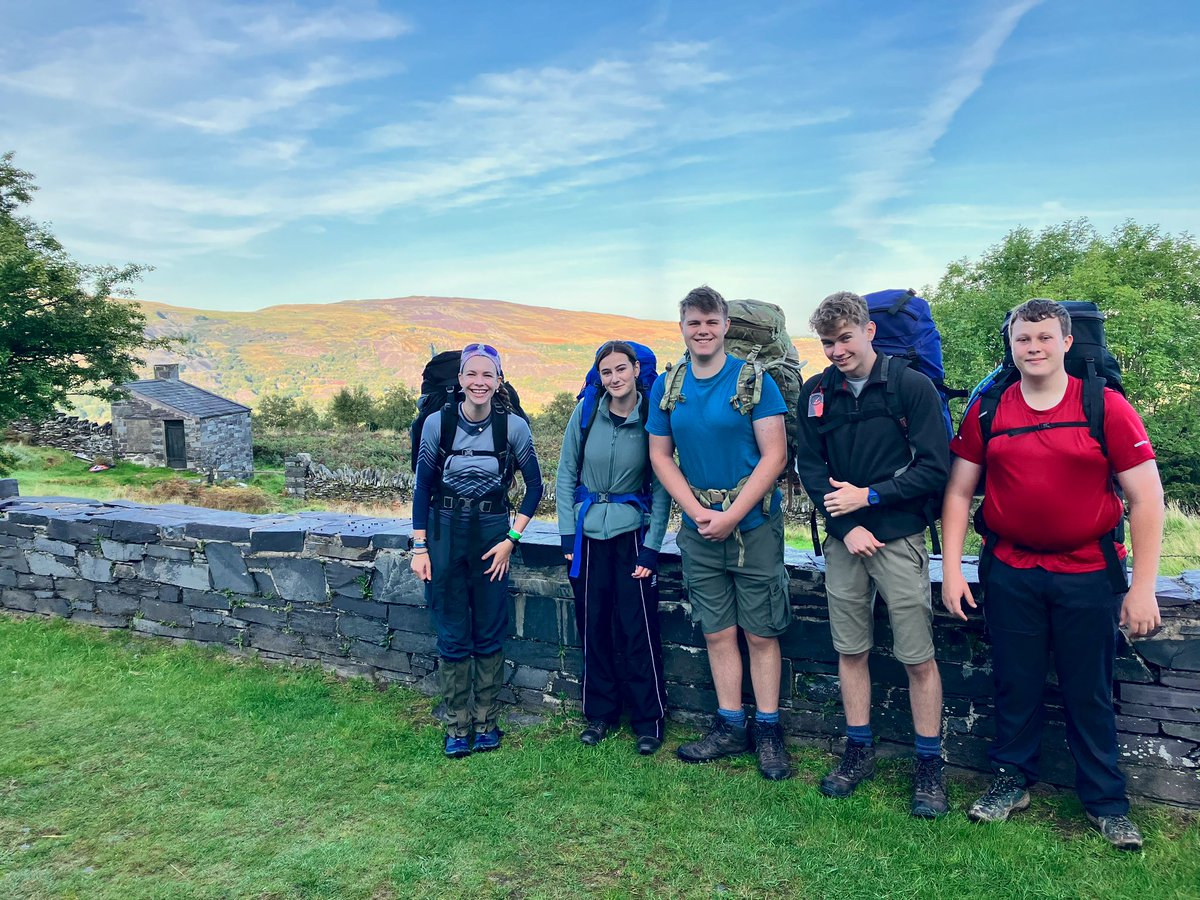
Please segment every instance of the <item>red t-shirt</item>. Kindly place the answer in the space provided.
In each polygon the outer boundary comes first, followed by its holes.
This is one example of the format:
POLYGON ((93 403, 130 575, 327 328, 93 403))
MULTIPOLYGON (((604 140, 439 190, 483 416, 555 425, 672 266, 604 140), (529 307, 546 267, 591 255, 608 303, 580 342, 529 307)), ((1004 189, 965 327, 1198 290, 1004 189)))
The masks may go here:
MULTIPOLYGON (((1019 383, 1004 391, 995 414, 985 462, 977 403, 970 409, 951 445, 953 454, 986 468, 984 515, 990 529, 997 533, 996 558, 1016 568, 1040 567, 1059 574, 1097 571, 1106 567, 1099 538, 1116 526, 1123 513, 1122 502, 1112 488, 1110 477, 1156 457, 1142 421, 1122 394, 1105 389, 1105 434, 1109 455, 1107 460, 1086 427, 1049 429, 1014 435, 999 435, 1000 431, 1046 423, 1084 421, 1081 380, 1071 376, 1063 400, 1050 410, 1035 410, 1024 400, 1019 383)), ((1118 552, 1123 559, 1126 549, 1118 544, 1118 552)))

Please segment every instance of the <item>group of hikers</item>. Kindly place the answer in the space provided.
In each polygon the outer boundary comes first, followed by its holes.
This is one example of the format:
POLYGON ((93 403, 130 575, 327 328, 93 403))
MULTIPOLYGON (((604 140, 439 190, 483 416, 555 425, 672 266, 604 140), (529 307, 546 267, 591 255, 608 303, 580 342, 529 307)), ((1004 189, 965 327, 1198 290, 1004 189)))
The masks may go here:
MULTIPOLYGON (((556 482, 557 515, 583 649, 583 745, 599 745, 627 713, 639 754, 652 755, 662 746, 667 702, 659 628, 657 570, 672 500, 683 514, 677 541, 687 602, 705 638, 718 709, 706 734, 677 748, 678 759, 692 764, 755 751, 762 776, 777 781, 793 774, 780 720, 781 637, 792 623, 780 477, 790 465, 825 523, 825 583, 846 728, 844 752, 819 787, 828 797, 845 798, 875 773, 869 664, 877 593, 888 607, 895 658, 906 668, 916 749, 911 814, 932 819, 948 812, 941 737, 942 689, 936 658, 926 533, 940 515, 943 541, 942 601, 949 614, 965 619, 976 604, 961 561, 973 498, 987 476, 976 527, 984 537, 979 577, 992 653, 995 695, 992 784, 967 812, 974 822, 997 822, 1030 805, 1028 788, 1038 780, 1048 665, 1053 657, 1080 799, 1091 822, 1115 848, 1141 848, 1120 769, 1111 685, 1120 629, 1133 639, 1159 627, 1155 585, 1163 518, 1162 487, 1144 424, 1123 396, 1094 374, 1070 375, 1064 362, 1074 340, 1068 305, 1036 298, 1013 308, 1004 325, 1012 381, 973 401, 951 440, 942 390, 907 357, 876 351, 876 324, 862 296, 842 291, 822 300, 809 321, 831 366, 804 382, 797 399, 786 398, 770 371, 726 351, 730 304, 715 290, 702 285, 678 304, 685 359, 657 378, 640 344, 612 339, 598 348, 586 387, 565 431, 556 482), (1138 558, 1127 584, 1121 535, 1125 501, 1138 558), (748 652, 753 719, 744 708, 741 634, 748 652)), ((449 723, 443 752, 458 757, 499 748, 498 697, 503 684, 509 559, 542 496, 543 486, 529 426, 514 410, 499 353, 489 344, 472 343, 459 354, 457 383, 462 398, 427 416, 419 431, 411 569, 428 584, 449 723), (506 494, 517 469, 526 487, 514 521, 506 494)))

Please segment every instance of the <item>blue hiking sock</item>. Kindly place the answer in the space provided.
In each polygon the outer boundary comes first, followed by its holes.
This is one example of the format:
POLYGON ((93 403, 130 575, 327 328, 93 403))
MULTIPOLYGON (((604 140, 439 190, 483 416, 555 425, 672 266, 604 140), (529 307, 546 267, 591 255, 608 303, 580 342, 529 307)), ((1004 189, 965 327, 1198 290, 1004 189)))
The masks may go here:
POLYGON ((727 710, 722 708, 718 708, 718 714, 727 722, 731 725, 737 727, 745 727, 746 723, 746 714, 744 708, 740 708, 736 710, 727 710))
POLYGON ((920 758, 940 758, 942 754, 942 743, 940 735, 929 737, 923 736, 919 734, 915 734, 915 745, 916 755, 920 758))
POLYGON ((765 724, 774 724, 779 722, 780 714, 778 710, 772 713, 756 712, 756 721, 765 724))
POLYGON ((870 747, 873 743, 873 736, 870 724, 860 726, 853 726, 847 725, 846 732, 848 740, 857 744, 870 747))

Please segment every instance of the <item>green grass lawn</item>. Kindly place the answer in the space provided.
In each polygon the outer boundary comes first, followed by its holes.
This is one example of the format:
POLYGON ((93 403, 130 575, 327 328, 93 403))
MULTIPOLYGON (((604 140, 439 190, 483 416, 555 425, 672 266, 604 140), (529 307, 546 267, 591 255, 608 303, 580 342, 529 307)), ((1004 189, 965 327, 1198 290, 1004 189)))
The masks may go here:
POLYGON ((1073 796, 1037 795, 1034 808, 1006 826, 972 826, 962 812, 980 785, 955 782, 952 815, 934 823, 907 816, 909 783, 900 764, 886 764, 882 776, 848 801, 828 801, 815 788, 830 760, 815 750, 796 751, 799 775, 787 783, 767 783, 751 760, 686 767, 669 752, 690 732, 675 728, 658 757, 638 758, 627 731, 592 750, 577 743, 577 719, 511 731, 500 751, 453 762, 439 758, 440 731, 429 715, 431 700, 408 691, 335 680, 317 671, 262 667, 206 651, 51 621, 0 617, 0 895, 6 898, 293 898, 653 896, 943 897, 1195 897, 1200 886, 1200 829, 1193 818, 1168 809, 1136 809, 1149 841, 1144 854, 1118 854, 1086 827, 1073 796))
POLYGON ((66 451, 40 447, 10 444, 2 448, 16 455, 17 465, 7 477, 17 478, 22 496, 68 496, 101 499, 124 495, 131 488, 147 487, 180 476, 178 471, 166 468, 150 468, 122 461, 102 472, 88 473, 91 463, 76 458, 66 451))

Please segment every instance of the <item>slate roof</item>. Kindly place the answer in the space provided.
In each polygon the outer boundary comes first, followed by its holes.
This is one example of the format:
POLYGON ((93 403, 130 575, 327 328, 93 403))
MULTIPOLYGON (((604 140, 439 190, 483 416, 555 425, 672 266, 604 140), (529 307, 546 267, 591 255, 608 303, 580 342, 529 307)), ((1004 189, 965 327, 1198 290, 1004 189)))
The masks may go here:
POLYGON ((202 419, 233 414, 250 412, 249 408, 185 382, 172 379, 149 379, 123 384, 124 389, 143 398, 170 408, 186 415, 202 419))

